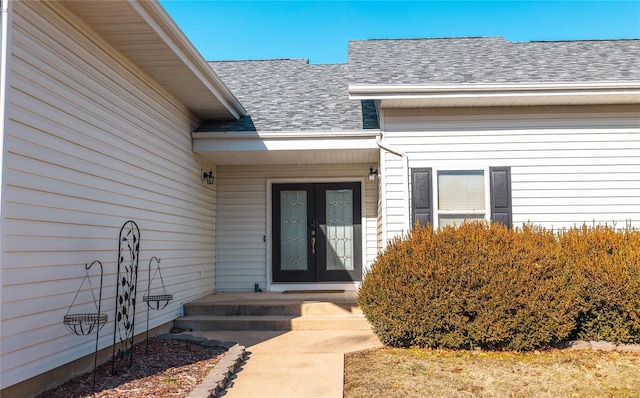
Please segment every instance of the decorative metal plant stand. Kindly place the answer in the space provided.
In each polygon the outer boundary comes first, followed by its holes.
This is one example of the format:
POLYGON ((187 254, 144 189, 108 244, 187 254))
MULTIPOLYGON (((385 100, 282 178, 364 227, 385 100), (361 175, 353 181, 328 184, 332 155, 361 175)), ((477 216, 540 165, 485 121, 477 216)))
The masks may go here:
POLYGON ((103 281, 103 266, 101 262, 96 260, 90 264, 85 264, 85 276, 68 310, 63 319, 63 323, 70 332, 79 335, 88 335, 96 331, 94 358, 93 387, 95 387, 97 364, 97 360, 99 337, 99 332, 108 320, 107 314, 101 314, 101 305, 103 281), (97 313, 70 313, 86 280, 89 285, 89 289, 91 293, 97 313), (99 298, 96 300, 93 287, 90 280, 89 270, 94 264, 98 264, 100 268, 100 277, 99 298))
POLYGON ((143 301, 147 303, 146 335, 146 349, 148 354, 149 328, 149 310, 163 310, 173 298, 173 295, 167 293, 160 268, 160 260, 155 255, 149 260, 148 277, 148 283, 146 295, 143 296, 143 301), (151 285, 154 278, 158 275, 160 280, 162 290, 162 294, 158 295, 151 295, 151 285), (155 259, 156 267, 152 278, 151 271, 152 263, 155 259))
POLYGON ((116 374, 121 367, 131 368, 133 361, 133 353, 135 314, 136 294, 140 241, 140 232, 137 225, 133 220, 126 221, 120 230, 119 237, 116 301, 116 313, 114 321, 113 351, 112 358, 112 374, 116 374))

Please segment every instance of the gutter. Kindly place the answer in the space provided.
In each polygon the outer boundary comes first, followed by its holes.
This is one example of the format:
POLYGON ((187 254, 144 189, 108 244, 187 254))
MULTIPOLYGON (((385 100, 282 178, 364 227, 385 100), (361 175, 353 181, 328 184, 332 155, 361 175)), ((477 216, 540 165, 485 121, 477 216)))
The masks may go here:
POLYGON ((251 132, 243 131, 235 132, 231 131, 213 132, 208 132, 204 131, 191 133, 193 139, 239 139, 284 140, 307 139, 342 139, 365 138, 379 138, 381 130, 345 130, 341 131, 285 131, 251 132))
POLYGON ((348 91, 352 96, 389 95, 408 95, 457 93, 461 94, 486 93, 525 93, 544 92, 548 94, 555 92, 606 92, 635 91, 640 90, 640 82, 630 81, 612 82, 600 81, 602 82, 578 83, 569 82, 565 83, 515 83, 493 84, 475 84, 471 83, 449 84, 394 84, 390 85, 380 84, 349 84, 348 91))
POLYGON ((518 99, 518 105, 537 105, 541 104, 558 105, 571 103, 636 104, 640 103, 640 82, 631 81, 621 82, 563 83, 541 83, 537 84, 525 83, 493 84, 454 84, 438 85, 410 84, 402 85, 350 84, 348 88, 350 99, 363 100, 369 99, 386 100, 408 100, 412 99, 429 100, 435 103, 439 101, 449 101, 449 106, 456 106, 456 102, 474 101, 474 106, 481 105, 484 101, 488 105, 496 105, 496 101, 502 100, 506 106, 513 100, 518 99))
POLYGON ((324 131, 304 132, 300 131, 280 132, 192 132, 192 151, 197 152, 211 152, 220 151, 225 152, 248 151, 267 151, 271 150, 282 151, 311 150, 324 150, 349 149, 353 150, 370 149, 378 149, 375 140, 380 134, 380 130, 360 131, 324 131))

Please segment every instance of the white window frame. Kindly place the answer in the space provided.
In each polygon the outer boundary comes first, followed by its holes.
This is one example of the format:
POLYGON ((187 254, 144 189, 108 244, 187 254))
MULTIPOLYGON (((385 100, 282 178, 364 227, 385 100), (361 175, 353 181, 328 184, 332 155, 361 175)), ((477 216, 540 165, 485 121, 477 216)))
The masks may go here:
POLYGON ((490 222, 491 218, 490 210, 491 212, 489 166, 483 167, 449 167, 433 168, 432 187, 433 200, 432 204, 433 208, 433 225, 436 229, 440 227, 439 219, 440 215, 457 215, 462 214, 458 211, 444 210, 439 210, 439 192, 438 181, 439 173, 444 172, 476 171, 482 171, 483 175, 485 207, 484 211, 479 210, 473 211, 467 211, 466 214, 484 214, 484 221, 490 222))

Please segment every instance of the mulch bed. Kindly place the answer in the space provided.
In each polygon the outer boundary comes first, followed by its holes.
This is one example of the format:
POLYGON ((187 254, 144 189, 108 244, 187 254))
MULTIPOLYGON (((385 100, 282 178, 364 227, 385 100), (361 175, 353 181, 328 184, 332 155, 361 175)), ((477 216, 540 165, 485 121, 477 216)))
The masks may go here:
POLYGON ((93 398, 114 397, 140 398, 159 397, 185 397, 201 383, 218 362, 226 350, 220 347, 209 347, 183 341, 156 339, 149 339, 147 354, 145 341, 134 345, 133 366, 115 375, 111 375, 112 364, 111 359, 97 368, 95 389, 92 389, 93 377, 93 372, 79 376, 56 388, 41 394, 39 398, 72 398, 89 397, 93 398))

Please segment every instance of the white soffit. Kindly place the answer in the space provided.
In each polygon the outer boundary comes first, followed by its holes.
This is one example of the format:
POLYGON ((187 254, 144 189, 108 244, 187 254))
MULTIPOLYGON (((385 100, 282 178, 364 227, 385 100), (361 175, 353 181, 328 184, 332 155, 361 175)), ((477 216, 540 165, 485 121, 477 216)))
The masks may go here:
POLYGON ((101 35, 142 69, 161 84, 195 114, 203 120, 234 120, 246 114, 246 110, 213 71, 160 5, 155 1, 99 0, 66 0, 65 4, 101 35))
POLYGON ((620 104, 640 104, 640 82, 595 82, 587 83, 514 84, 472 84, 436 85, 349 85, 350 98, 362 100, 369 99, 379 100, 382 108, 449 107, 499 106, 589 105, 620 104))

